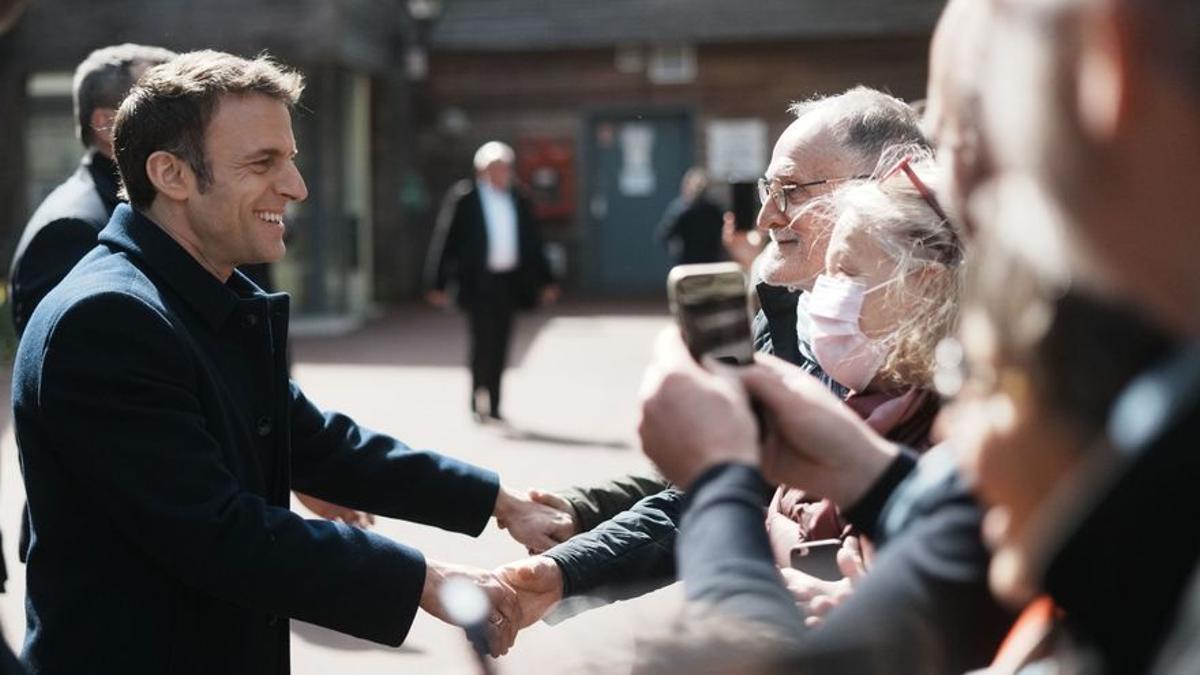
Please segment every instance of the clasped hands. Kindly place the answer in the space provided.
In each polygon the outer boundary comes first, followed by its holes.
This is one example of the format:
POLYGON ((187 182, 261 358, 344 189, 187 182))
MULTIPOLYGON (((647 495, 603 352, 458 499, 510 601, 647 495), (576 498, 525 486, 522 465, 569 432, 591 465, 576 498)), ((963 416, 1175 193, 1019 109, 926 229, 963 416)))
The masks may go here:
MULTIPOLYGON (((420 605, 426 612, 448 623, 453 623, 441 601, 441 588, 449 578, 456 577, 472 582, 487 595, 491 608, 486 627, 489 653, 494 657, 506 654, 515 641, 517 632, 541 618, 562 597, 562 578, 557 563, 548 558, 536 556, 500 567, 493 571, 427 560, 427 570, 420 605)), ((533 553, 541 552, 577 533, 578 529, 573 510, 563 499, 553 494, 530 491, 526 496, 502 486, 498 492, 493 514, 500 528, 505 529, 533 553)))

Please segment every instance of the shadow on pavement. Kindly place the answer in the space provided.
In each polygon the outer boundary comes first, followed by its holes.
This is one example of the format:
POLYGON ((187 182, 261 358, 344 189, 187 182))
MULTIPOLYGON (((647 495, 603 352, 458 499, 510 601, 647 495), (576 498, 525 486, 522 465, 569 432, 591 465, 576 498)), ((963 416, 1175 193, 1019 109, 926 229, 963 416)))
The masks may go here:
POLYGON ((544 432, 515 426, 507 422, 501 429, 502 437, 509 440, 520 441, 528 441, 565 446, 584 447, 591 447, 614 450, 626 450, 630 448, 629 443, 619 440, 605 440, 570 436, 548 432, 544 432))
POLYGON ((292 620, 291 625, 292 632, 308 643, 326 648, 344 651, 362 651, 373 650, 404 654, 420 655, 425 653, 423 649, 403 645, 399 647, 392 647, 357 638, 298 620, 292 620))

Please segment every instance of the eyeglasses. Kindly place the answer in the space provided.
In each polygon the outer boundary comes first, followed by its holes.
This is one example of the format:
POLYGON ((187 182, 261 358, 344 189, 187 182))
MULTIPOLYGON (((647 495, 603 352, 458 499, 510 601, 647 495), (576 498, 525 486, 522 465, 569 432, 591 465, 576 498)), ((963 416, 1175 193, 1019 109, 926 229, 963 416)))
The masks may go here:
POLYGON ((861 180, 870 178, 869 174, 848 177, 823 179, 796 184, 785 184, 772 189, 772 182, 764 177, 757 179, 757 191, 760 204, 765 206, 770 200, 780 212, 786 212, 789 206, 798 206, 805 200, 800 197, 809 198, 808 189, 817 186, 853 180, 861 180), (794 196, 799 191, 799 196, 794 196))

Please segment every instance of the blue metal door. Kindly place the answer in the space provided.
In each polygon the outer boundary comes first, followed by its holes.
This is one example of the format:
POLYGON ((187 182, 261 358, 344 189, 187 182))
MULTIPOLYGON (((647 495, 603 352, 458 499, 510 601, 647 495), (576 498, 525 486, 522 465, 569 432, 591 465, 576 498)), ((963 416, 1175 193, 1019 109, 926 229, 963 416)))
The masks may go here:
POLYGON ((587 124, 584 205, 586 228, 580 259, 585 290, 607 294, 633 294, 662 293, 669 264, 667 253, 655 237, 655 229, 670 201, 678 195, 680 180, 692 161, 692 127, 690 117, 685 112, 609 114, 593 116, 587 124))

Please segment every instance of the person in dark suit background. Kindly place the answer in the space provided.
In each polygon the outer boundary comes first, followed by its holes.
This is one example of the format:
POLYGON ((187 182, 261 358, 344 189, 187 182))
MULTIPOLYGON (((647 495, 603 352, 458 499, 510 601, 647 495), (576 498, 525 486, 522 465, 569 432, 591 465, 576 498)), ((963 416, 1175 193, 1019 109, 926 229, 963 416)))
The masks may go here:
POLYGON ((77 136, 87 151, 75 172, 47 196, 31 217, 20 238, 10 267, 9 294, 14 327, 19 338, 38 303, 97 242, 97 236, 119 203, 117 168, 113 160, 112 125, 119 105, 138 78, 147 68, 165 62, 176 55, 164 48, 127 43, 98 49, 90 53, 76 69, 73 81, 73 95, 77 136))
POLYGON ((722 241, 723 210, 707 196, 708 176, 702 167, 692 167, 685 174, 681 182, 680 195, 669 204, 656 230, 657 238, 665 244, 675 264, 711 263, 725 259, 722 241))
POLYGON ((472 376, 470 410, 476 421, 500 420, 501 380, 506 364, 515 311, 554 302, 559 292, 548 264, 529 200, 513 187, 514 152, 507 144, 492 140, 479 148, 474 157, 475 179, 461 181, 450 189, 440 211, 427 262, 427 300, 437 308, 449 305, 448 287, 455 286, 456 304, 466 312, 469 328, 469 363, 472 376))
POLYGON ((262 56, 252 61, 210 51, 185 54, 146 72, 122 104, 114 125, 114 149, 129 203, 118 205, 97 246, 42 300, 26 327, 14 364, 14 420, 30 513, 24 663, 34 672, 176 672, 285 673, 289 671, 288 618, 293 617, 393 646, 402 643, 419 608, 445 619, 439 591, 446 578, 459 575, 488 594, 496 609, 488 628, 493 654, 506 651, 520 618, 509 589, 487 572, 431 561, 410 547, 339 523, 304 519, 287 510, 290 486, 363 510, 478 535, 492 515, 509 525, 519 496, 500 485, 496 474, 361 427, 344 415, 320 410, 286 375, 287 295, 265 293, 235 269, 239 266, 282 257, 285 206, 308 195, 296 165, 290 114, 304 79, 262 56))

